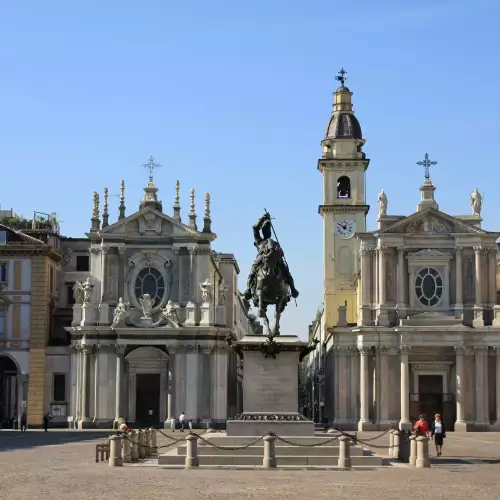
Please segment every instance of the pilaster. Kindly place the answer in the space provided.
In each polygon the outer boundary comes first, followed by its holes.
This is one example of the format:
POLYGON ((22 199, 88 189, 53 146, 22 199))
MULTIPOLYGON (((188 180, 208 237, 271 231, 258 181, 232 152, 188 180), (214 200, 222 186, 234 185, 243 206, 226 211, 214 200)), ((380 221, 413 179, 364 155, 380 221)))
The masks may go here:
POLYGON ((400 318, 406 318, 406 313, 407 305, 405 302, 406 278, 405 268, 405 262, 404 255, 405 247, 401 246, 397 247, 398 254, 397 271, 397 307, 400 318))
POLYGON ((410 349, 410 345, 400 345, 400 359, 401 377, 400 386, 401 392, 400 396, 401 406, 401 418, 399 424, 399 430, 411 430, 412 426, 409 416, 409 362, 408 358, 410 349))
POLYGON ((488 361, 487 356, 488 347, 483 345, 474 346, 475 367, 475 419, 474 426, 476 430, 485 430, 489 423, 489 420, 487 416, 488 398, 488 377, 486 376, 487 364, 488 361))
POLYGON ((463 306, 464 308, 463 299, 463 271, 462 250, 462 246, 455 246, 456 254, 455 252, 456 264, 456 297, 454 309, 455 309, 455 319, 463 319, 463 306))
POLYGON ((389 326, 389 319, 386 301, 386 290, 387 286, 386 275, 386 263, 388 248, 381 246, 377 248, 378 256, 378 317, 377 322, 378 326, 389 326))
POLYGON ((475 297, 474 312, 473 327, 480 327, 484 326, 483 304, 482 295, 482 263, 484 251, 484 248, 480 246, 474 246, 475 258, 475 297))
POLYGON ((454 348, 456 355, 456 420, 454 427, 455 432, 467 432, 467 423, 465 420, 465 385, 464 376, 465 372, 464 367, 464 361, 465 347, 462 345, 456 345, 454 348))

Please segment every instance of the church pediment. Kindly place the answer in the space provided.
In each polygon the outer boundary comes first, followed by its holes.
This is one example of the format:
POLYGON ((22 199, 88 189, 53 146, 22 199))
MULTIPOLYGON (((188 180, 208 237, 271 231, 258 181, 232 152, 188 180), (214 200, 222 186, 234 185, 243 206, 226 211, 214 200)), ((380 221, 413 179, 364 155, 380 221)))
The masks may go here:
POLYGON ((439 235, 455 233, 487 234, 479 228, 469 225, 437 210, 430 208, 430 209, 420 212, 414 214, 393 224, 380 232, 380 234, 408 233, 419 234, 439 235))
POLYGON ((200 238, 214 240, 216 235, 212 233, 202 233, 151 207, 147 207, 119 221, 100 230, 100 236, 145 236, 177 239, 178 238, 187 238, 193 240, 200 238))
POLYGON ((436 249, 422 249, 422 250, 415 252, 414 252, 407 254, 412 257, 419 257, 423 258, 432 257, 450 257, 451 255, 450 253, 446 252, 442 252, 436 249))

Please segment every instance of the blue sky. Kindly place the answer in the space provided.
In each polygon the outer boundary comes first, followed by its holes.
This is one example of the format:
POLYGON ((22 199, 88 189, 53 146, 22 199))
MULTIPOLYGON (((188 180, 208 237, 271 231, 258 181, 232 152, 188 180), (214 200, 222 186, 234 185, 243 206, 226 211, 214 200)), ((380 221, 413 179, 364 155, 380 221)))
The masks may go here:
MULTIPOLYGON (((215 250, 234 252, 241 266, 240 285, 242 289, 254 255, 251 227, 266 207, 275 218, 275 226, 302 296, 284 314, 282 331, 304 336, 322 297, 322 221, 316 210, 321 202, 321 177, 315 167, 330 110, 337 71, 344 66, 366 142, 365 150, 371 161, 367 176, 367 199, 373 207, 368 216, 369 230, 375 226, 377 192, 384 187, 389 200, 389 213, 409 214, 415 211, 424 172, 414 164, 427 152, 440 163, 431 172, 441 210, 453 214, 470 214, 468 195, 476 185, 484 194, 484 228, 497 231, 495 192, 499 181, 497 148, 500 104, 498 55, 500 46, 497 35, 500 1, 417 1, 413 2, 361 0, 353 2, 275 0, 246 2, 94 1, 27 1, 3 0, 0 4, 0 205, 28 216, 33 210, 58 213, 65 235, 80 236, 90 227, 93 191, 108 187, 111 194, 118 194, 120 179, 126 180, 127 213, 136 211, 148 173, 140 167, 152 155, 164 166, 154 174, 166 214, 172 212, 175 180, 180 179, 183 214, 187 219, 190 187, 197 189, 197 213, 203 217, 203 192, 211 192, 213 229, 218 235, 215 250)), ((111 196, 112 219, 116 217, 118 198, 111 196)))

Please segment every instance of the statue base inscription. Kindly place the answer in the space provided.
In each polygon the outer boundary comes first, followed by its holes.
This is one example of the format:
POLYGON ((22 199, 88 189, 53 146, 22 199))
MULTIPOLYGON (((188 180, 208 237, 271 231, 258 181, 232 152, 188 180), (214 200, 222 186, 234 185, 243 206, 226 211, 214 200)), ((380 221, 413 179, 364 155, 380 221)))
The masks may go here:
POLYGON ((298 368, 300 355, 307 347, 307 343, 302 341, 296 336, 283 336, 275 337, 274 341, 279 347, 278 352, 274 357, 265 353, 262 348, 262 344, 267 342, 267 337, 260 335, 248 335, 236 343, 236 347, 242 352, 244 359, 243 404, 243 413, 234 417, 227 422, 227 436, 260 436, 272 431, 281 436, 314 436, 314 423, 298 414, 298 368))

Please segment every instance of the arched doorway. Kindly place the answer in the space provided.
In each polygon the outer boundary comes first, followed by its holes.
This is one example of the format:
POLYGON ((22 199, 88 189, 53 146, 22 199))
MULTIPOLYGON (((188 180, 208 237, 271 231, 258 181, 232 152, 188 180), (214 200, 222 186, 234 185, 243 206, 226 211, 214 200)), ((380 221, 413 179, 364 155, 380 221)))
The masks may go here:
POLYGON ((0 355, 0 421, 4 428, 12 425, 13 417, 17 419, 18 407, 17 409, 18 395, 18 386, 17 381, 18 369, 16 364, 10 356, 0 355))
POLYGON ((126 357, 127 378, 128 386, 128 422, 143 427, 163 423, 166 418, 166 410, 168 383, 168 362, 169 356, 161 349, 154 347, 139 347, 130 352, 126 357))

